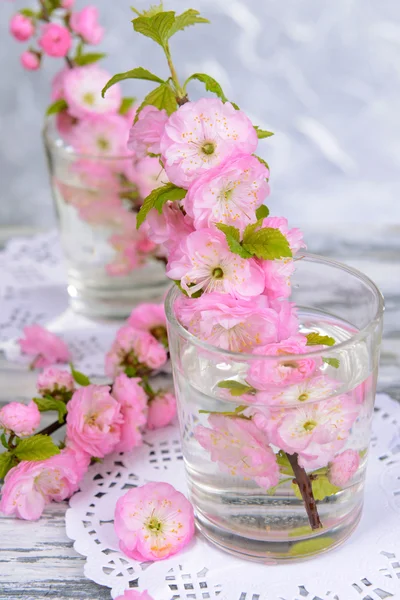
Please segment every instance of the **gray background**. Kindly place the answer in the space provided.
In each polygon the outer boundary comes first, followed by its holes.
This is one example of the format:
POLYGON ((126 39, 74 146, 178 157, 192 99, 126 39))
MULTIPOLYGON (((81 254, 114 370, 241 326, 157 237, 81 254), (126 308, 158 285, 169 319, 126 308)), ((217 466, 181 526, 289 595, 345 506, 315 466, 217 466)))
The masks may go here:
MULTIPOLYGON (((238 103, 256 123, 277 132, 274 138, 260 142, 260 154, 270 162, 272 191, 269 203, 272 213, 288 215, 292 224, 307 225, 399 222, 400 158, 400 4, 397 0, 231 0, 168 0, 165 7, 181 11, 190 7, 197 8, 212 21, 212 25, 201 25, 178 34, 172 45, 178 72, 184 77, 195 71, 208 72, 220 81, 227 96, 238 103)), ((51 78, 60 64, 57 59, 47 59, 40 72, 27 73, 19 66, 19 54, 26 47, 8 36, 8 19, 16 9, 26 5, 20 1, 0 0, 1 77, 0 82, 0 225, 34 225, 47 228, 54 220, 40 135, 44 111, 48 101, 51 78)), ((110 56, 103 63, 112 73, 143 65, 160 74, 167 73, 161 51, 152 42, 132 32, 130 0, 92 0, 100 9, 102 24, 108 28, 102 47, 110 56)), ((140 97, 149 89, 149 85, 126 81, 123 92, 140 97)), ((136 7, 145 8, 149 2, 137 0, 136 7)), ((193 88, 192 97, 200 93, 200 88, 193 88)))

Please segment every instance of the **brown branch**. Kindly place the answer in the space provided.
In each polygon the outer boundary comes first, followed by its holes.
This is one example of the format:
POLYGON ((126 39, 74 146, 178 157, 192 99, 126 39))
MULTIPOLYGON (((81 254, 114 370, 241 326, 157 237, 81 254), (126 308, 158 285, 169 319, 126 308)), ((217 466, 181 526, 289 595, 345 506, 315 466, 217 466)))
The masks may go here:
POLYGON ((187 95, 186 95, 182 97, 177 97, 176 100, 179 107, 184 105, 185 103, 189 102, 189 99, 187 95))
POLYGON ((302 497, 304 502, 311 528, 315 530, 323 527, 319 517, 316 502, 313 494, 311 481, 305 470, 298 464, 298 453, 293 454, 287 454, 288 459, 292 468, 302 497))
POLYGON ((54 422, 40 431, 39 431, 37 435, 50 435, 56 431, 60 428, 65 425, 65 418, 61 424, 58 420, 54 422))

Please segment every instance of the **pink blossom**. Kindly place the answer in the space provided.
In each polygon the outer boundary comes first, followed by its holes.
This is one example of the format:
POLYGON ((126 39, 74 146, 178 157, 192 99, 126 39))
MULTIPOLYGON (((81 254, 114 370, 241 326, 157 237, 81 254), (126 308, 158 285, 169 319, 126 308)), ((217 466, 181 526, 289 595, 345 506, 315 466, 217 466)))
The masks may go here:
POLYGON ((0 511, 8 515, 14 515, 19 518, 29 520, 37 520, 41 515, 46 504, 54 500, 58 502, 69 498, 77 489, 91 458, 85 455, 79 455, 68 449, 63 449, 61 453, 43 461, 30 462, 25 460, 9 471, 5 478, 2 490, 2 498, 0 504, 0 511))
POLYGON ((243 155, 230 158, 221 164, 207 171, 197 178, 190 186, 184 202, 185 211, 194 219, 194 225, 196 229, 211 227, 216 223, 224 223, 235 227, 243 232, 246 226, 257 221, 255 211, 269 194, 269 186, 267 180, 270 171, 256 158, 250 155, 243 155))
POLYGON ((26 41, 31 38, 35 31, 35 27, 32 19, 21 14, 17 13, 11 18, 10 23, 10 32, 13 37, 19 41, 26 41))
POLYGON ((168 277, 174 280, 179 280, 184 290, 190 295, 201 290, 208 293, 215 292, 230 294, 235 297, 246 297, 259 295, 264 290, 264 276, 261 268, 254 259, 244 259, 229 250, 224 233, 211 229, 203 229, 192 233, 183 239, 170 258, 166 272, 168 277))
POLYGON ((145 331, 152 334, 159 341, 165 342, 167 336, 166 327, 166 318, 164 306, 163 304, 151 303, 142 303, 133 309, 127 321, 128 324, 138 330, 145 331))
POLYGON ((106 356, 105 365, 106 374, 110 377, 114 377, 128 368, 135 371, 138 376, 148 373, 149 370, 158 369, 167 362, 167 355, 164 346, 157 341, 151 334, 145 331, 138 330, 128 325, 126 325, 119 329, 110 350, 106 356))
POLYGON ((87 117, 80 120, 78 124, 74 127, 71 143, 76 151, 82 154, 105 157, 116 157, 126 155, 126 145, 127 125, 123 116, 115 114, 95 115, 87 117))
POLYGON ((22 65, 26 70, 30 70, 34 71, 39 69, 40 65, 40 58, 37 53, 30 51, 24 51, 20 57, 20 61, 22 65))
POLYGON ((220 164, 227 158, 238 153, 251 154, 255 151, 258 142, 257 135, 248 117, 241 110, 235 110, 229 102, 223 103, 220 99, 208 98, 203 98, 196 102, 188 102, 171 115, 165 127, 160 146, 166 171, 170 181, 179 186, 186 188, 200 175, 205 171, 220 164))
POLYGON ((288 222, 286 218, 282 217, 273 217, 269 216, 263 220, 262 226, 275 229, 279 229, 281 232, 287 239, 291 248, 293 255, 297 253, 301 248, 306 248, 303 238, 303 234, 301 230, 297 228, 289 229, 288 222))
POLYGON ((269 300, 269 305, 278 315, 279 326, 278 331, 278 341, 284 340, 293 335, 297 334, 299 330, 299 322, 296 305, 285 300, 269 300))
POLYGON ((167 426, 174 418, 176 414, 176 399, 174 394, 160 391, 156 395, 155 397, 150 400, 149 405, 147 424, 147 429, 153 430, 167 426))
POLYGON ((50 395, 62 395, 73 392, 75 388, 73 377, 69 372, 52 367, 47 367, 39 375, 37 381, 37 388, 40 393, 50 395))
MULTIPOLYGON (((123 227, 124 219, 130 218, 129 214, 123 206, 120 198, 116 195, 108 194, 108 201, 105 195, 95 193, 93 194, 85 190, 81 195, 78 191, 74 196, 72 204, 78 208, 79 216, 82 220, 93 225, 103 225, 118 228, 123 227), (81 202, 81 206, 76 205, 81 202), (98 204, 94 201, 99 200, 98 204)), ((119 240, 115 240, 115 246, 118 251, 119 240)))
POLYGON ((270 300, 274 300, 282 298, 288 298, 291 293, 291 283, 290 279, 295 269, 294 261, 290 258, 284 258, 282 259, 258 261, 264 273, 265 281, 265 288, 264 292, 270 300))
POLYGON ((101 90, 109 80, 111 76, 108 72, 95 65, 88 65, 83 67, 71 69, 65 74, 64 81, 64 89, 65 99, 68 105, 68 109, 71 115, 79 119, 97 114, 113 114, 118 112, 121 102, 121 91, 118 85, 113 86, 107 93, 104 100, 101 95, 101 90))
POLYGON ((189 216, 184 214, 176 202, 167 202, 163 207, 161 215, 156 209, 152 209, 148 214, 145 222, 142 228, 155 243, 161 244, 167 255, 175 250, 182 239, 194 231, 192 220, 189 216))
POLYGON ((67 143, 71 144, 73 143, 74 129, 77 123, 75 118, 71 116, 67 110, 64 110, 57 113, 55 119, 56 127, 60 135, 67 143))
POLYGON ((284 355, 297 354, 304 354, 310 350, 307 346, 307 338, 300 333, 285 340, 275 343, 260 346, 254 349, 253 354, 269 357, 276 356, 280 359, 276 361, 268 359, 252 361, 246 379, 249 384, 258 390, 269 390, 275 386, 280 387, 298 383, 311 377, 316 368, 317 364, 316 360, 311 358, 303 358, 286 360, 284 355))
POLYGON ((157 158, 151 157, 145 157, 137 162, 135 166, 135 174, 134 179, 139 191, 141 198, 147 197, 155 188, 159 187, 168 182, 168 179, 157 158))
POLYGON ((299 453, 299 464, 305 468, 312 469, 325 465, 332 460, 334 456, 345 444, 352 426, 358 415, 358 408, 348 395, 341 395, 323 401, 306 404, 300 408, 283 409, 272 412, 266 423, 266 431, 272 444, 291 454, 299 453))
POLYGON ((334 457, 329 468, 329 479, 332 484, 338 487, 343 488, 350 480, 354 475, 359 467, 360 463, 360 457, 358 452, 354 450, 349 449, 344 451, 340 454, 334 457))
POLYGON ((70 70, 67 66, 58 71, 52 80, 51 87, 52 85, 51 94, 51 100, 54 101, 60 99, 64 97, 64 80, 66 75, 70 70))
POLYGON ((24 337, 18 340, 22 353, 34 356, 34 360, 32 364, 35 368, 43 368, 49 365, 59 362, 68 362, 70 358, 70 353, 66 344, 59 337, 45 329, 39 325, 33 325, 23 328, 24 337))
POLYGON ((10 402, 0 409, 0 427, 15 434, 20 437, 29 436, 36 430, 40 423, 40 413, 37 406, 33 400, 27 405, 17 402, 10 402))
POLYGON ((108 243, 116 250, 116 254, 111 263, 107 264, 105 268, 108 275, 115 277, 126 276, 143 264, 143 260, 138 251, 137 246, 137 240, 132 240, 129 234, 127 235, 123 235, 115 234, 109 238, 108 243))
POLYGON ((198 425, 195 430, 195 436, 200 445, 211 454, 211 460, 217 463, 221 471, 237 476, 253 479, 259 486, 268 489, 276 485, 279 480, 279 470, 274 453, 270 447, 268 439, 250 420, 243 418, 235 418, 212 414, 208 419, 211 429, 198 425))
POLYGON ((145 106, 140 112, 137 121, 130 130, 128 144, 128 148, 134 152, 138 158, 144 158, 148 153, 155 154, 160 154, 160 142, 168 117, 167 113, 164 109, 160 110, 153 106, 145 106))
POLYGON ((132 450, 135 447, 141 445, 142 441, 141 428, 146 424, 147 416, 147 397, 143 389, 140 385, 140 378, 128 378, 123 372, 115 378, 112 388, 112 396, 117 400, 120 405, 123 421, 121 429, 121 438, 114 450, 118 452, 124 452, 132 450))
MULTIPOLYGON (((315 402, 327 399, 333 394, 338 386, 338 382, 325 376, 321 375, 304 380, 298 383, 281 388, 272 386, 269 389, 268 384, 264 386, 265 391, 258 392, 256 396, 258 403, 273 406, 298 406, 299 404, 315 402)), ((257 374, 261 380, 262 376, 256 367, 253 373, 249 373, 250 377, 250 381, 253 381, 252 376, 255 378, 254 383, 256 383, 257 374)), ((310 367, 312 365, 307 365, 306 370, 310 367)))
POLYGON ((153 600, 153 599, 148 593, 146 590, 142 592, 137 591, 133 590, 126 590, 122 596, 118 596, 115 600, 153 600))
POLYGON ((104 28, 99 25, 98 20, 98 11, 97 7, 91 5, 85 7, 80 11, 71 14, 70 21, 70 26, 73 31, 82 37, 86 43, 94 45, 98 44, 102 41, 104 33, 104 28))
POLYGON ((120 542, 120 548, 127 555, 137 560, 144 561, 155 561, 164 559, 179 552, 183 547, 187 545, 194 535, 194 516, 192 506, 185 496, 166 483, 156 483, 152 482, 130 490, 117 501, 115 513, 115 529, 120 542))
POLYGON ((108 386, 100 386, 91 384, 76 391, 68 404, 67 427, 67 446, 84 452, 92 456, 101 458, 114 450, 120 441, 123 422, 120 403, 112 397, 108 386))
POLYGON ((274 310, 267 307, 262 296, 249 299, 236 299, 226 294, 211 293, 203 294, 200 298, 194 299, 183 298, 176 305, 176 311, 179 321, 196 337, 218 347, 235 352, 248 352, 256 346, 278 341, 279 316, 274 310))
POLYGON ((72 38, 69 30, 65 27, 57 23, 52 23, 43 24, 41 36, 38 41, 38 44, 47 55, 54 57, 63 57, 67 55, 72 45, 72 38))

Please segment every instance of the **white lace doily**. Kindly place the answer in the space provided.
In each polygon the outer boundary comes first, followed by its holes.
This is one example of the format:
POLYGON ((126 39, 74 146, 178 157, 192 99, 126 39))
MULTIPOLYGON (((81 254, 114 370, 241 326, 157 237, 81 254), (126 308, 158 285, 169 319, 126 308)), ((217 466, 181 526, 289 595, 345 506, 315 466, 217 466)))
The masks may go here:
POLYGON ((60 335, 70 348, 74 365, 77 369, 84 372, 89 376, 104 376, 104 357, 111 345, 120 324, 113 322, 96 322, 74 313, 69 309, 65 269, 57 230, 27 238, 11 240, 0 254, 0 300, 1 304, 0 319, 0 350, 4 351, 7 359, 27 364, 31 361, 32 357, 22 357, 16 340, 20 337, 25 326, 37 323, 60 335))
POLYGON ((240 560, 218 550, 197 533, 194 541, 180 555, 155 563, 140 563, 125 556, 119 549, 113 526, 113 516, 116 500, 129 488, 150 481, 168 481, 185 494, 186 487, 177 426, 146 434, 144 445, 131 453, 110 456, 105 461, 90 468, 80 491, 72 497, 66 517, 67 534, 74 542, 75 550, 87 557, 84 575, 98 583, 109 587, 114 598, 130 587, 145 589, 157 600, 322 600, 381 600, 387 598, 400 599, 400 405, 384 395, 378 395, 365 493, 365 506, 361 522, 349 540, 337 549, 308 561, 285 565, 269 566, 240 560))

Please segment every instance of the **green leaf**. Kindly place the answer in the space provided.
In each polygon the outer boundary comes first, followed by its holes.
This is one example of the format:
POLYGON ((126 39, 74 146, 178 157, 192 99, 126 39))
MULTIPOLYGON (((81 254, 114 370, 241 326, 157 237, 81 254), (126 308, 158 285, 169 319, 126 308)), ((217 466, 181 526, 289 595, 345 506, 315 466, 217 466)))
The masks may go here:
POLYGON ((160 12, 163 12, 163 2, 162 2, 158 5, 151 5, 150 8, 145 11, 139 12, 141 11, 139 11, 133 7, 131 7, 131 9, 136 15, 141 16, 149 17, 154 15, 160 12))
POLYGON ((261 205, 256 211, 256 216, 257 220, 261 220, 268 217, 270 212, 267 206, 265 205, 261 205))
POLYGON ((119 114, 123 115, 127 114, 135 102, 136 98, 132 97, 123 97, 122 100, 119 110, 119 114))
POLYGON ((280 450, 275 456, 276 456, 276 460, 279 467, 280 471, 282 474, 294 476, 294 473, 286 453, 284 451, 280 450))
POLYGON ((323 357, 322 359, 324 363, 325 363, 337 369, 340 365, 340 363, 339 359, 335 358, 329 358, 323 357))
POLYGON ((61 400, 54 398, 50 396, 45 397, 41 397, 33 399, 37 406, 40 412, 51 411, 53 410, 58 412, 58 419, 59 423, 64 423, 64 417, 67 413, 67 409, 65 403, 61 400))
POLYGON ((63 99, 59 99, 54 102, 47 108, 46 115, 47 116, 54 114, 56 114, 68 108, 67 102, 63 99))
POLYGON ((288 554, 291 556, 306 556, 310 554, 316 553, 328 548, 333 545, 335 541, 332 537, 325 536, 323 537, 316 537, 312 539, 301 541, 294 544, 290 549, 288 554))
POLYGON ((134 29, 139 33, 152 39, 161 46, 165 48, 169 38, 171 29, 175 21, 175 11, 164 11, 151 15, 153 16, 139 16, 132 21, 134 29))
POLYGON ((253 156, 262 164, 269 170, 270 170, 268 163, 263 159, 257 155, 254 154, 253 156))
POLYGON ((137 230, 142 225, 151 209, 156 208, 161 215, 162 212, 162 208, 167 201, 171 201, 182 200, 185 196, 187 192, 185 189, 178 187, 171 183, 168 183, 154 190, 144 199, 143 204, 137 216, 137 230))
POLYGON ((307 342, 307 346, 319 345, 323 345, 332 346, 335 344, 335 339, 329 336, 322 336, 318 333, 316 332, 312 332, 308 334, 306 334, 307 342))
POLYGON ((159 83, 165 83, 163 79, 160 78, 146 69, 141 67, 137 67, 129 71, 122 73, 117 74, 112 77, 103 88, 101 93, 103 98, 108 89, 117 83, 124 80, 131 79, 136 79, 152 81, 159 83))
MULTIPOLYGON (((173 280, 174 282, 180 290, 184 295, 193 299, 199 298, 203 293, 203 289, 202 291, 201 289, 195 292, 190 296, 189 295, 187 291, 182 286, 180 280, 173 280)), ((188 286, 189 288, 194 286, 195 284, 190 285, 188 286)))
POLYGON ((3 432, 0 437, 1 444, 2 444, 4 448, 8 450, 8 445, 5 433, 3 432))
POLYGON ((71 363, 70 365, 71 373, 73 378, 75 382, 82 386, 87 386, 91 384, 91 382, 89 378, 84 374, 74 369, 73 365, 71 363))
POLYGON ((254 388, 246 384, 233 380, 227 380, 218 382, 218 388, 229 389, 232 396, 240 396, 247 393, 254 391, 254 388))
POLYGON ((273 228, 263 228, 256 231, 252 231, 246 235, 246 231, 245 231, 242 244, 247 251, 258 258, 269 260, 277 259, 285 257, 291 257, 292 255, 287 238, 277 229, 273 228))
POLYGON ((10 452, 5 452, 0 454, 0 479, 4 479, 9 470, 12 468, 13 464, 13 454, 10 452))
POLYGON ((38 461, 43 460, 60 453, 58 446, 56 446, 50 436, 38 434, 22 440, 14 451, 15 456, 20 460, 38 461))
POLYGON ((175 15, 175 19, 169 32, 169 38, 173 36, 176 32, 182 30, 187 27, 197 24, 206 23, 211 23, 208 19, 201 17, 199 11, 193 9, 189 9, 180 15, 176 16, 175 15))
POLYGON ((81 66, 92 64, 100 60, 106 56, 106 54, 104 53, 88 53, 86 54, 77 54, 75 57, 74 61, 76 65, 81 66))
POLYGON ((306 526, 302 526, 292 529, 288 534, 289 537, 298 537, 306 535, 310 535, 314 532, 313 531, 310 525, 304 525, 306 526))
POLYGON ((232 252, 239 255, 243 258, 248 258, 253 256, 243 248, 240 241, 240 234, 239 230, 232 226, 227 225, 222 223, 217 223, 216 226, 218 229, 224 233, 229 247, 232 252))
POLYGON ((37 17, 37 13, 36 13, 32 10, 28 8, 24 8, 20 10, 19 13, 26 17, 34 19, 37 17))
POLYGON ((172 114, 177 108, 177 103, 174 91, 172 89, 169 84, 162 84, 150 92, 144 99, 142 103, 138 108, 134 122, 136 123, 138 119, 140 113, 143 108, 148 105, 152 105, 156 107, 160 110, 165 109, 168 115, 172 114))
POLYGON ((204 83, 206 90, 211 92, 217 95, 225 104, 228 100, 223 91, 219 83, 213 78, 206 74, 200 73, 195 73, 186 80, 184 85, 184 89, 186 89, 186 85, 192 80, 197 80, 204 83))
POLYGON ((127 366, 125 369, 125 374, 129 377, 136 377, 137 373, 136 369, 132 366, 127 366))
POLYGON ((273 136, 275 134, 272 132, 260 129, 258 126, 254 126, 254 128, 256 131, 258 139, 262 139, 273 136))
MULTIPOLYGON (((340 491, 339 487, 335 486, 331 483, 326 475, 316 475, 312 482, 311 481, 313 493, 315 500, 319 501, 323 500, 327 497, 335 494, 340 491)), ((295 494, 298 499, 302 500, 302 498, 299 487, 296 483, 292 483, 292 487, 295 494)))

